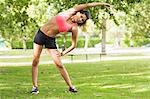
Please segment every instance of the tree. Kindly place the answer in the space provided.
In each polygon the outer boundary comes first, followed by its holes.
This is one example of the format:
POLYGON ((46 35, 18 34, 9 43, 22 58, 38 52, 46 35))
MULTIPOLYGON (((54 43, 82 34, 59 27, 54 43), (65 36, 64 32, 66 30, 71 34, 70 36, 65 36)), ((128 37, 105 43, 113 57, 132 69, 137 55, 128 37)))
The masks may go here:
POLYGON ((20 0, 16 0, 14 1, 10 0, 6 0, 2 2, 1 3, 1 9, 0 9, 2 13, 1 12, 0 19, 1 23, 2 21, 2 26, 0 28, 0 32, 3 37, 8 41, 11 43, 12 43, 12 40, 15 39, 20 39, 20 38, 23 34, 22 32, 27 24, 27 18, 28 18, 26 13, 25 10, 26 6, 27 8, 28 2, 29 1, 20 0))
POLYGON ((32 39, 36 30, 52 16, 71 7, 72 7, 77 4, 93 2, 99 1, 100 2, 107 2, 113 5, 114 5, 114 10, 109 10, 104 7, 95 7, 88 9, 92 12, 91 17, 93 19, 94 23, 99 31, 99 35, 104 26, 102 26, 102 18, 99 18, 100 12, 102 11, 108 14, 108 18, 113 20, 117 25, 121 24, 122 22, 126 23, 126 26, 128 26, 128 31, 131 31, 132 35, 135 38, 139 37, 148 38, 150 33, 149 32, 149 11, 149 4, 150 6, 149 0, 85 0, 35 0, 0 0, 0 12, 1 10, 0 19, 0 24, 1 22, 0 31, 1 35, 8 41, 10 42, 14 39, 19 39, 21 40, 25 36, 31 39, 32 39), (124 19, 118 19, 116 16, 116 11, 125 12, 126 16, 124 19))
POLYGON ((150 7, 150 1, 148 0, 144 0, 143 2, 139 3, 135 3, 134 6, 129 13, 126 18, 126 25, 128 26, 128 30, 130 31, 132 35, 132 39, 136 41, 137 42, 141 40, 144 42, 144 38, 150 38, 150 9, 149 11, 150 7))

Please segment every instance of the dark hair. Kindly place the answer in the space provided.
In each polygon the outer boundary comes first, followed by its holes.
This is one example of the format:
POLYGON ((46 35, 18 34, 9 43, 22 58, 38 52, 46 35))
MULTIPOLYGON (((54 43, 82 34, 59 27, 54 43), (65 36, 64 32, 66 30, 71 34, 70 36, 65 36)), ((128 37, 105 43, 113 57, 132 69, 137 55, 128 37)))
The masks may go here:
POLYGON ((90 17, 90 11, 88 10, 81 10, 79 11, 81 14, 85 14, 86 18, 87 19, 82 23, 78 23, 79 27, 80 26, 86 23, 86 20, 88 20, 90 17))

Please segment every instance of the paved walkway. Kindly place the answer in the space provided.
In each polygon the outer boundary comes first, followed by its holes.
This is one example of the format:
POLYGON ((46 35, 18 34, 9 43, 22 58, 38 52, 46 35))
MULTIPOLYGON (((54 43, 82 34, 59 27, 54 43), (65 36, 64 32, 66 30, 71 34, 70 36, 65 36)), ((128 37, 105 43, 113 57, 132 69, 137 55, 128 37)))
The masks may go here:
MULTIPOLYGON (((63 63, 75 63, 90 62, 97 62, 104 61, 119 60, 127 60, 142 59, 150 59, 150 56, 131 56, 133 57, 130 56, 126 57, 128 56, 124 57, 104 57, 103 59, 103 57, 100 59, 85 60, 72 60, 74 61, 68 60, 62 60, 63 63)), ((16 62, 18 63, 12 62, 6 62, 8 63, 4 62, 0 62, 0 66, 2 67, 3 66, 31 66, 32 63, 30 62, 16 62)), ((38 64, 53 64, 53 61, 43 61, 45 62, 41 62, 38 64)))
MULTIPOLYGON (((109 54, 150 54, 150 47, 145 47, 147 48, 107 48, 106 53, 109 54)), ((93 53, 97 52, 100 53, 101 51, 101 49, 99 48, 89 48, 86 50, 82 48, 77 48, 70 52, 71 53, 83 53, 87 52, 88 53, 92 53, 95 52, 93 53)), ((19 55, 15 56, 1 55, 0 53, 0 58, 17 58, 18 57, 19 58, 32 57, 31 53, 28 55, 23 55, 25 56, 19 55)), ((47 53, 48 52, 44 49, 42 52, 42 55, 46 55, 47 53)), ((30 50, 28 51, 32 51, 34 50, 30 50)), ((10 51, 12 50, 7 50, 10 51)))
MULTIPOLYGON (((120 56, 122 57, 101 57, 101 60, 100 58, 89 60, 72 60, 74 61, 68 60, 62 60, 63 63, 72 63, 87 62, 95 62, 102 61, 117 60, 125 60, 140 59, 150 59, 150 56, 120 56)), ((124 49, 118 48, 110 48, 112 49, 108 49, 107 52, 108 55, 115 54, 148 54, 150 55, 150 48, 122 48, 124 49)), ((18 63, 14 62, 0 62, 0 66, 31 66, 32 63, 30 62, 16 62, 18 63)), ((0 59, 15 58, 15 59, 19 58, 23 58, 32 57, 32 55, 22 56, 8 56, 4 55, 6 56, 0 56, 0 59)), ((92 48, 90 48, 86 50, 87 53, 97 52, 101 52, 100 51, 99 49, 92 48)), ((85 51, 84 49, 77 49, 72 52, 73 53, 84 53, 85 51)), ((52 61, 43 61, 38 64, 51 64, 54 62, 52 61)))

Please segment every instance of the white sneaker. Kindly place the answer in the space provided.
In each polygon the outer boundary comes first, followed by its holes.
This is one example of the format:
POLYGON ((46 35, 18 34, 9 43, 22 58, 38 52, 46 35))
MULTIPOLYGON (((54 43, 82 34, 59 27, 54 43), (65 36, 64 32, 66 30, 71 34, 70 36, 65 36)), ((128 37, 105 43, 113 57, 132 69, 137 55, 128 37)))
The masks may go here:
POLYGON ((38 88, 36 87, 32 87, 32 89, 31 93, 34 94, 38 94, 39 92, 38 88))

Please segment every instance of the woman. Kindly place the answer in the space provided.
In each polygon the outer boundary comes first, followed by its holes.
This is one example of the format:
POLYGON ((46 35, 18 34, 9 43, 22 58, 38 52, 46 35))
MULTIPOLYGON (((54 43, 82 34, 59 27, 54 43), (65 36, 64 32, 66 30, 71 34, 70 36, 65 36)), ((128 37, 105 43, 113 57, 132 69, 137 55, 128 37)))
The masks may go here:
POLYGON ((62 63, 60 59, 61 56, 63 56, 74 49, 76 47, 77 41, 78 30, 77 26, 79 25, 80 26, 84 24, 89 17, 89 13, 87 10, 83 10, 90 7, 101 6, 110 6, 110 5, 106 3, 102 3, 97 2, 93 3, 90 3, 78 5, 65 11, 66 12, 62 12, 57 15, 53 17, 43 26, 42 26, 36 34, 34 40, 34 52, 32 66, 32 77, 33 87, 31 93, 39 94, 37 81, 38 79, 38 65, 41 52, 42 52, 43 46, 44 45, 47 50, 49 54, 52 58, 55 64, 58 68, 62 76, 66 82, 69 87, 69 91, 74 93, 77 92, 77 91, 73 85, 72 84, 67 71, 62 63), (57 49, 55 42, 55 38, 57 34, 61 33, 62 32, 72 32, 72 45, 68 48, 62 52, 60 53, 57 49))

